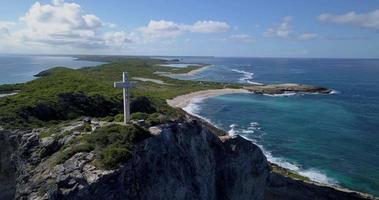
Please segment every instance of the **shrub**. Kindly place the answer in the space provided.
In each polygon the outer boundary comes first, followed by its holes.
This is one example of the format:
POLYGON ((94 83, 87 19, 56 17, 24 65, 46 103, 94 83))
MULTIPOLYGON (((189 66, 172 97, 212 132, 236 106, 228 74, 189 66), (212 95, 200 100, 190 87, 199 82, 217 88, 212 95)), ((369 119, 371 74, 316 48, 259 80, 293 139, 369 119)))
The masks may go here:
POLYGON ((143 96, 140 96, 132 100, 131 105, 131 113, 139 112, 146 113, 150 114, 156 112, 156 110, 152 103, 147 97, 143 96))
POLYGON ((82 132, 81 131, 85 132, 89 132, 92 131, 92 126, 90 124, 84 123, 84 124, 73 129, 72 131, 78 131, 82 132))
POLYGON ((85 135, 82 139, 82 142, 94 145, 96 151, 100 157, 99 162, 100 166, 110 169, 116 167, 117 165, 126 161, 130 158, 131 155, 130 150, 132 149, 133 145, 151 136, 151 134, 145 129, 137 125, 130 125, 126 126, 114 124, 108 126, 97 129, 89 135, 85 135))
POLYGON ((82 143, 75 146, 73 146, 62 151, 60 153, 57 157, 56 162, 59 164, 63 163, 77 153, 82 152, 89 152, 93 150, 94 150, 94 146, 91 144, 86 143, 82 143))
POLYGON ((111 169, 117 167, 120 163, 124 163, 125 162, 131 157, 130 150, 127 148, 123 147, 119 147, 109 146, 102 151, 101 155, 100 162, 104 168, 109 169, 111 169))
POLYGON ((136 112, 136 113, 131 114, 131 119, 136 120, 142 120, 140 119, 146 120, 149 116, 149 114, 140 112, 136 112))
POLYGON ((114 121, 117 122, 123 122, 124 120, 124 115, 122 114, 116 114, 118 115, 114 116, 114 121))

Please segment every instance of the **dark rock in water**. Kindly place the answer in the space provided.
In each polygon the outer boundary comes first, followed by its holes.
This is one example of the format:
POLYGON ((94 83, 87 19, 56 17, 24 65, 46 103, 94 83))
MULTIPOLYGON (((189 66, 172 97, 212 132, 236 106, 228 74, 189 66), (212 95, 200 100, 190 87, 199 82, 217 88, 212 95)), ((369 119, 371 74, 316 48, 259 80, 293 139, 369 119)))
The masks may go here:
POLYGON ((304 93, 313 93, 328 94, 332 92, 332 90, 324 87, 313 86, 300 84, 294 84, 289 83, 285 84, 281 84, 263 85, 259 85, 249 86, 243 87, 246 89, 257 94, 268 94, 272 95, 277 94, 283 94, 287 92, 304 93))
MULTIPOLYGON (((9 199, 16 189, 16 199, 76 199, 80 200, 105 199, 115 200, 122 199, 305 199, 368 199, 356 193, 341 191, 334 188, 307 183, 298 180, 294 180, 272 172, 266 158, 258 147, 240 136, 230 137, 226 133, 195 117, 187 116, 186 119, 159 125, 159 130, 154 136, 144 140, 134 148, 131 159, 115 170, 106 170, 98 169, 94 164, 95 154, 91 152, 85 152, 77 153, 63 163, 58 165, 52 164, 52 157, 48 156, 56 150, 51 148, 56 142, 50 139, 41 140, 37 131, 21 135, 16 152, 17 165, 11 165, 10 158, 3 160, 3 153, 1 158, 6 167, 17 166, 17 177, 13 170, 7 170, 10 182, 6 185, 0 183, 0 191, 8 191, 0 193, 4 199, 9 199), (40 156, 44 148, 46 158, 40 156)), ((6 174, 3 166, 0 178, 6 174)), ((10 143, 0 139, 1 144, 10 143)), ((8 148, 9 152, 16 149, 8 148)))

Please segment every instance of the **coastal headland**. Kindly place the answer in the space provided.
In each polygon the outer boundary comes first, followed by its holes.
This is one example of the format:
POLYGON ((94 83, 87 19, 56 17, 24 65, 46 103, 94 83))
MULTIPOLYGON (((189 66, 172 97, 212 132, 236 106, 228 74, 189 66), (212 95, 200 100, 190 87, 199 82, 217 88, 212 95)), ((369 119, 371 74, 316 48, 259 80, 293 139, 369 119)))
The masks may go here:
MULTIPOLYGON (((0 199, 92 199, 96 198, 119 199, 268 199, 375 199, 372 196, 313 183, 303 177, 269 163, 258 146, 239 136, 230 137, 226 132, 215 127, 211 124, 182 110, 193 98, 208 98, 214 96, 235 93, 280 94, 287 92, 312 93, 331 93, 328 88, 289 84, 268 85, 258 86, 200 81, 189 81, 179 80, 157 74, 156 72, 177 73, 177 69, 160 66, 164 61, 155 59, 90 56, 82 59, 96 60, 110 63, 99 66, 84 68, 75 70, 61 67, 53 68, 38 74, 39 78, 24 84, 0 86, 0 90, 10 92, 17 90, 17 94, 0 98, 0 141, 1 163, 0 180, 0 199), (137 87, 131 90, 131 101, 132 123, 125 125, 120 125, 122 109, 122 92, 113 88, 113 82, 121 79, 121 75, 125 70, 137 83, 137 87), (91 117, 91 122, 83 121, 83 116, 91 117)), ((182 68, 179 73, 187 73, 194 69, 182 68)))

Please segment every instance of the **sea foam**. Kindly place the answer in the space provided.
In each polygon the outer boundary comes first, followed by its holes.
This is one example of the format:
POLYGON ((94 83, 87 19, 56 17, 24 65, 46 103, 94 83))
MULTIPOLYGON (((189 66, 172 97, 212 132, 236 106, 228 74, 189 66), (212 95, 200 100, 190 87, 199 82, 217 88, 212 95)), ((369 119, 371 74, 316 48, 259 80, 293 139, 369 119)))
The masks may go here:
POLYGON ((261 83, 250 81, 253 79, 254 73, 241 70, 234 69, 230 70, 238 73, 239 73, 243 75, 239 80, 240 83, 247 83, 255 85, 262 85, 261 83))
POLYGON ((259 123, 253 121, 246 129, 240 128, 235 124, 230 125, 230 130, 227 132, 232 135, 239 135, 247 140, 248 140, 260 147, 269 162, 276 164, 281 167, 291 170, 301 175, 309 178, 310 180, 321 183, 334 186, 338 184, 338 182, 324 174, 320 170, 312 168, 308 169, 304 169, 299 165, 295 163, 291 163, 283 158, 278 157, 274 157, 271 152, 267 150, 260 144, 263 138, 262 137, 265 133, 259 123))
MULTIPOLYGON (((295 163, 292 163, 283 158, 278 157, 274 157, 271 152, 267 150, 260 144, 263 139, 263 135, 266 133, 258 122, 251 122, 247 128, 242 128, 235 124, 231 124, 229 127, 228 134, 231 136, 239 135, 247 140, 248 140, 257 145, 262 150, 266 157, 269 162, 276 164, 281 167, 291 170, 301 175, 309 178, 310 180, 328 185, 337 185, 338 183, 337 181, 329 177, 321 172, 320 170, 312 168, 308 169, 304 169, 299 165, 295 163)), ((199 105, 205 98, 193 98, 190 102, 183 110, 208 122, 212 124, 218 128, 220 127, 211 122, 212 121, 200 115, 201 108, 199 105)))
POLYGON ((190 114, 202 119, 213 125, 218 128, 220 128, 209 119, 204 117, 198 114, 200 113, 201 107, 198 105, 206 98, 193 98, 188 105, 183 108, 183 110, 190 114))

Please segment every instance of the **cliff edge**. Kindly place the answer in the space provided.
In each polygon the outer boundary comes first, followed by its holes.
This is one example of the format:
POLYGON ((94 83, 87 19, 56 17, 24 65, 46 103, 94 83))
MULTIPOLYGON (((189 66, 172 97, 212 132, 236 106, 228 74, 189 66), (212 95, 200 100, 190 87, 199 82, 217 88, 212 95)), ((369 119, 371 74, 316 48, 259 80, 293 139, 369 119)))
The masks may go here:
MULTIPOLYGON (((0 141, 12 148, 17 149, 15 154, 2 155, 2 167, 11 165, 4 165, 7 155, 9 159, 16 163, 16 169, 2 170, 0 178, 6 174, 14 179, 8 183, 1 182, 0 189, 7 187, 13 188, 15 199, 78 199, 82 200, 97 199, 368 199, 372 198, 353 192, 342 191, 334 188, 307 183, 299 180, 294 180, 272 172, 268 162, 259 147, 239 136, 229 137, 226 133, 195 117, 187 115, 181 120, 162 124, 150 129, 154 136, 148 138, 137 144, 133 150, 131 158, 116 169, 110 170, 99 169, 96 165, 94 152, 83 152, 77 153, 61 164, 53 165, 51 159, 61 146, 69 144, 67 139, 41 138, 38 130, 25 134, 14 133, 12 138, 16 137, 18 141, 16 145, 3 137, 0 141)), ((11 198, 8 192, 7 198, 11 198)))

